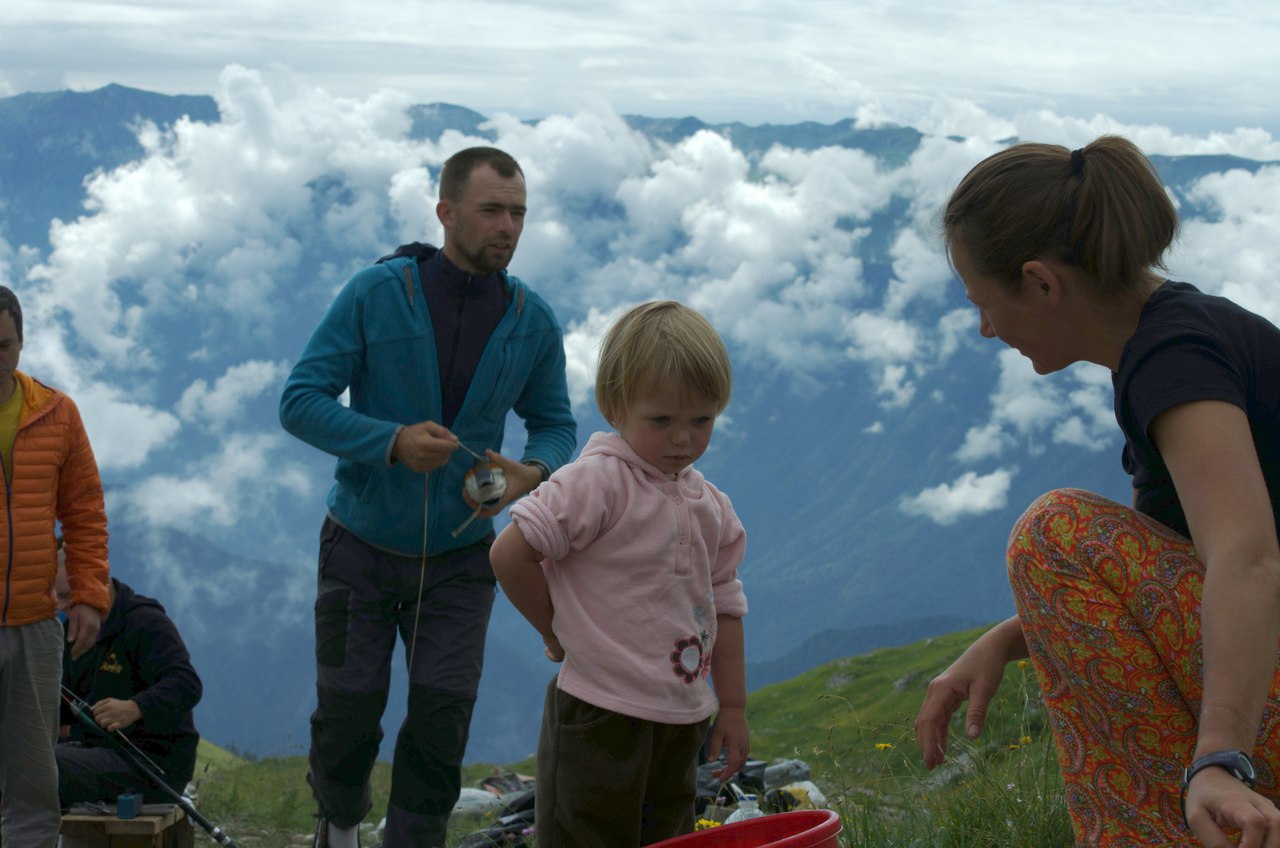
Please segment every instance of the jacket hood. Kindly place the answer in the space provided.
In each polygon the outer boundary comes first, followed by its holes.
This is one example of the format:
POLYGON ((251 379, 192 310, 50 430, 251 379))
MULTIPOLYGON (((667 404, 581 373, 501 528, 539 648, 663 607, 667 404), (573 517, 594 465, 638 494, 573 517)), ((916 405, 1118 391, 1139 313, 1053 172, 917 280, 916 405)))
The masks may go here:
POLYGON ((116 595, 115 599, 99 633, 98 642, 105 642, 115 637, 121 630, 126 617, 129 612, 135 609, 149 606, 157 608, 163 614, 165 609, 157 600, 138 594, 128 585, 115 578, 111 578, 111 582, 115 589, 116 595))
POLYGON ((20 426, 25 426, 51 408, 62 395, 58 390, 48 386, 20 371, 14 371, 14 377, 21 385, 23 393, 20 426))
MULTIPOLYGON (((581 454, 582 458, 596 455, 613 457, 641 470, 648 476, 660 482, 672 482, 671 478, 655 466, 645 460, 617 433, 598 432, 592 434, 581 454)), ((676 476, 675 481, 685 488, 700 489, 703 481, 702 474, 691 465, 680 471, 676 476)))

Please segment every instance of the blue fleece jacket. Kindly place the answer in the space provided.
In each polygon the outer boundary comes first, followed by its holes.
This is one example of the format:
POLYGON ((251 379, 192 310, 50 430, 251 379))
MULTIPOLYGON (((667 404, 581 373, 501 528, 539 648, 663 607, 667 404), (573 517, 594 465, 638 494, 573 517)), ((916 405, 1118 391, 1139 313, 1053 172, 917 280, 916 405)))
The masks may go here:
MULTIPOLYGON (((472 513, 462 498, 464 476, 475 460, 463 450, 456 451, 448 464, 431 472, 424 488, 423 476, 391 460, 391 448, 399 427, 441 417, 440 373, 434 333, 414 258, 404 256, 361 270, 341 290, 307 344, 287 379, 279 407, 282 427, 304 441, 339 458, 327 507, 332 518, 369 544, 404 555, 417 556, 423 547, 424 493, 427 498, 427 554, 437 554, 474 543, 492 531, 492 520, 476 520, 456 539, 450 534, 472 513), (349 388, 349 407, 337 400, 349 388)), ((569 404, 561 329, 549 305, 518 278, 507 277, 513 300, 487 343, 451 431, 472 450, 501 449, 507 413, 513 409, 524 421, 529 435, 522 460, 538 459, 554 470, 567 461, 576 445, 576 423, 569 404)))

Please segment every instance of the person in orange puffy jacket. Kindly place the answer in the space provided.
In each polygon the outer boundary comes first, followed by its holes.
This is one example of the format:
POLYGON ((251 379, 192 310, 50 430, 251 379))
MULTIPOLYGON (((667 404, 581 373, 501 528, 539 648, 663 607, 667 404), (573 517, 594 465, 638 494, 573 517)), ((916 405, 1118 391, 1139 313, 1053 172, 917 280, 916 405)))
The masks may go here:
POLYGON ((22 311, 17 296, 9 289, 0 285, 0 461, 4 475, 0 488, 0 787, 0 837, 5 845, 54 848, 61 822, 54 750, 58 728, 63 628, 56 615, 57 605, 53 588, 57 570, 56 527, 62 525, 70 590, 66 639, 75 658, 93 646, 109 604, 106 518, 102 486, 94 455, 76 405, 68 396, 16 370, 23 345, 22 311))

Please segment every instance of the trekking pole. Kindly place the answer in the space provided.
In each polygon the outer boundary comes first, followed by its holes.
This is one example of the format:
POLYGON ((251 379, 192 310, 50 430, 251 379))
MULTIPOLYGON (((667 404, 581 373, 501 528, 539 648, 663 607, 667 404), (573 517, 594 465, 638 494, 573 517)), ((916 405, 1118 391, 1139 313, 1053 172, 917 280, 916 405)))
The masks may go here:
POLYGON ((199 812, 188 797, 171 786, 156 772, 164 772, 120 731, 110 733, 100 726, 92 716, 90 705, 63 684, 62 696, 73 714, 80 723, 103 736, 163 792, 173 798, 189 817, 198 824, 218 843, 229 848, 239 848, 233 839, 199 812))

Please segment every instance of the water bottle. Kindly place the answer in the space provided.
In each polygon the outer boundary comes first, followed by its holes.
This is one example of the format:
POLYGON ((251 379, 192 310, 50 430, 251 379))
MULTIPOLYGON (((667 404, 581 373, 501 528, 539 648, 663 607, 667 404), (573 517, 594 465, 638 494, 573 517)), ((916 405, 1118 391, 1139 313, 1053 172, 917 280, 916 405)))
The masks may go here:
POLYGON ((725 824, 761 817, 766 814, 759 807, 757 801, 757 796, 753 794, 746 794, 739 799, 737 809, 726 818, 725 824))

